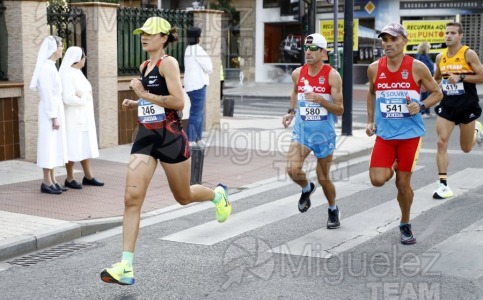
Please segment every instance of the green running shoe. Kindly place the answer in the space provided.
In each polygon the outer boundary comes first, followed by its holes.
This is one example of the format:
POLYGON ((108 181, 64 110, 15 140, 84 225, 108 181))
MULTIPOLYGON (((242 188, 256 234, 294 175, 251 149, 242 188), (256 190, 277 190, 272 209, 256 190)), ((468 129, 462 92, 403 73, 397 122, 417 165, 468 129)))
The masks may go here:
POLYGON ((101 271, 101 280, 107 283, 116 283, 122 285, 133 285, 135 280, 134 275, 133 267, 128 265, 126 260, 124 260, 115 264, 110 268, 107 268, 101 271))
POLYGON ((483 126, 481 122, 477 121, 476 122, 475 126, 476 134, 476 141, 479 146, 482 146, 483 142, 483 126))
POLYGON ((231 214, 232 208, 230 203, 228 200, 228 188, 224 185, 220 183, 215 189, 215 192, 221 194, 222 198, 215 207, 216 207, 216 213, 217 221, 221 223, 227 220, 228 218, 231 214))

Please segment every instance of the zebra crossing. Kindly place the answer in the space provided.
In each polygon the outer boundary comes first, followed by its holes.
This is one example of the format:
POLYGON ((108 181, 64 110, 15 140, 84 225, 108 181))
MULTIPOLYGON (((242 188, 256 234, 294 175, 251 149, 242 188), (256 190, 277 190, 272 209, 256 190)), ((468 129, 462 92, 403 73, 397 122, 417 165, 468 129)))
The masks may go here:
MULTIPOLYGON (((475 258, 481 257, 481 250, 483 238, 483 219, 481 219, 451 237, 424 252, 421 256, 419 264, 424 267, 431 266, 431 272, 453 276, 457 276, 476 281, 483 288, 483 278, 481 278, 481 270, 483 270, 483 260, 475 258), (435 253, 441 254, 437 261, 432 261, 432 255, 424 255, 435 253)), ((415 258, 401 266, 410 272, 415 264, 415 258)))
MULTIPOLYGON (((294 209, 294 203, 297 203, 300 194, 295 194, 239 213, 230 219, 230 229, 219 233, 219 224, 215 221, 210 222, 161 238, 165 240, 206 245, 211 245, 247 232, 262 226, 299 214, 299 211, 294 209)), ((348 197, 358 192, 368 189, 372 187, 367 179, 370 178, 367 171, 350 178, 350 182, 335 182, 334 184, 339 198, 348 197)), ((312 197, 314 199, 323 199, 322 190, 319 186, 312 197)), ((322 205, 322 203, 313 201, 312 208, 314 208, 322 205)))
MULTIPOLYGON (((271 251, 278 253, 294 255, 311 256, 328 258, 335 254, 339 254, 399 225, 400 212, 396 199, 392 200, 345 219, 344 224, 336 235, 326 229, 321 229, 285 244, 271 251), (314 241, 323 241, 324 245, 317 245, 316 249, 307 249, 306 245, 311 245, 314 241)), ((451 199, 435 200, 431 198, 434 190, 434 184, 431 184, 414 191, 414 199, 418 200, 413 202, 411 209, 412 220, 427 211, 450 200, 451 199)), ((455 197, 461 196, 467 192, 469 187, 478 185, 481 181, 480 176, 483 175, 483 169, 466 169, 455 174, 449 177, 450 182, 456 187, 453 190, 455 197)))
MULTIPOLYGON (((472 156, 458 162, 459 166, 448 177, 455 196, 444 200, 434 200, 431 195, 436 187, 434 162, 430 150, 426 149, 420 159, 412 178, 414 193, 411 219, 418 243, 410 246, 400 245, 398 225, 400 213, 396 197, 395 177, 382 188, 375 188, 370 184, 367 166, 369 157, 363 156, 352 159, 346 163, 334 163, 332 169, 338 204, 343 215, 340 229, 326 230, 327 205, 320 186, 313 195, 312 208, 306 213, 300 214, 296 206, 301 192, 288 178, 273 177, 254 183, 229 197, 234 207, 233 214, 226 223, 215 222, 213 203, 207 202, 185 206, 174 206, 141 221, 142 231, 136 253, 137 284, 144 291, 132 290, 147 299, 167 298, 212 299, 333 299, 335 294, 337 299, 474 299, 483 289, 481 245, 483 238, 483 203, 478 192, 483 186, 483 167, 479 167, 479 157, 472 156), (145 292, 147 286, 156 286, 151 295, 145 292), (173 292, 172 283, 176 283, 177 291, 173 292), (345 169, 347 175, 337 177, 345 169)), ((95 235, 90 235, 77 239, 75 243, 97 245, 81 253, 42 265, 33 270, 64 274, 59 270, 68 270, 69 274, 78 274, 78 265, 87 266, 86 277, 93 282, 87 298, 94 298, 94 293, 105 293, 105 286, 99 284, 98 271, 119 256, 122 229, 118 227, 95 235)), ((14 286, 10 277, 24 278, 27 271, 11 268, 11 274, 3 273, 10 287, 14 286)), ((316 177, 313 165, 306 174, 312 180, 316 177)), ((60 290, 65 284, 58 280, 54 290, 60 290)), ((65 289, 65 293, 71 293, 71 289, 65 289)), ((39 286, 44 282, 33 282, 39 286)))
MULTIPOLYGON (((346 218, 342 216, 340 229, 329 230, 324 227, 266 250, 273 254, 326 259, 339 255, 377 237, 399 225, 400 212, 396 199, 391 199, 383 203, 367 209, 346 218)), ((298 193, 238 212, 234 211, 228 222, 223 224, 211 221, 158 238, 163 241, 206 246, 211 246, 240 236, 256 234, 257 230, 282 220, 286 220, 300 214, 295 207, 300 194, 298 193)), ((479 259, 481 255, 481 242, 483 238, 483 218, 476 223, 461 231, 450 236, 443 242, 426 251, 427 253, 438 252, 444 258, 431 265, 433 270, 452 276, 459 276, 473 280, 480 277, 483 266, 483 260, 479 259), (455 251, 455 241, 465 248, 465 264, 460 267, 461 252, 455 251)), ((483 168, 466 168, 448 176, 455 196, 449 199, 439 200, 431 199, 436 185, 434 182, 414 190, 414 200, 411 211, 411 221, 456 198, 463 197, 469 192, 483 185, 483 168)), ((364 171, 350 177, 350 181, 341 181, 335 182, 338 200, 353 196, 357 193, 373 188, 368 179, 368 172, 364 171)), ((324 199, 320 186, 313 195, 313 199, 324 199)), ((313 201, 312 209, 324 205, 319 201, 313 201)), ((240 201, 244 196, 242 191, 234 200, 240 201)), ((422 165, 417 167, 415 174, 426 168, 422 165)), ((406 262, 404 268, 410 268, 412 262, 406 262)), ((430 255, 422 254, 422 258, 431 259, 430 255)), ((274 188, 281 186, 279 181, 274 188)))
MULTIPOLYGON (((399 224, 400 211, 395 198, 386 202, 343 220, 341 228, 335 231, 323 228, 285 244, 277 248, 271 249, 272 252, 285 254, 329 258, 333 255, 343 252, 395 227, 399 224), (325 241, 322 250, 318 244, 312 253, 305 247, 314 241, 325 241)), ((261 227, 299 214, 294 205, 298 201, 299 193, 237 213, 236 210, 229 220, 230 230, 219 231, 221 225, 215 220, 162 237, 161 240, 203 245, 213 245, 261 227)), ((435 200, 431 198, 435 187, 434 183, 425 186, 414 191, 414 201, 411 209, 412 219, 435 207, 439 206, 456 197, 462 196, 469 190, 482 184, 483 169, 466 169, 449 176, 450 181, 453 187, 454 197, 449 199, 435 200)), ((368 181, 369 176, 367 171, 352 177, 349 182, 335 182, 338 200, 373 187, 368 181)), ((324 198, 320 186, 313 195, 312 199, 319 199, 324 198)), ((312 203, 312 209, 323 204, 319 202, 312 203)), ((424 168, 424 166, 417 166, 416 172, 424 168)))
MULTIPOLYGON (((172 241, 192 243, 207 245, 212 245, 221 241, 241 234, 271 223, 290 217, 299 213, 297 210, 294 210, 294 203, 297 203, 299 195, 296 194, 248 210, 236 214, 236 218, 230 219, 230 230, 225 231, 218 233, 219 226, 216 221, 210 222, 164 237, 162 239, 172 241)), ((356 185, 361 190, 369 188, 368 184, 360 183, 356 179, 350 184, 346 182, 340 182, 336 183, 336 189, 339 188, 344 191, 345 196, 349 196, 357 191, 349 187, 356 185)), ((322 198, 322 192, 319 186, 311 198, 322 198)), ((319 201, 312 204, 312 208, 322 205, 319 201)), ((367 172, 358 175, 358 178, 367 177, 367 172)))

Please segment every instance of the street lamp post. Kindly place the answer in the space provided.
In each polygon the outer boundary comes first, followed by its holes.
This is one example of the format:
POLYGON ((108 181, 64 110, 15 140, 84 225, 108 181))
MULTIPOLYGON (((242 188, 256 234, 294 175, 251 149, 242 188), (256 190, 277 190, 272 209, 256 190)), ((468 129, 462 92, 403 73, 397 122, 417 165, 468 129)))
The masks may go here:
POLYGON ((338 4, 338 0, 327 0, 328 3, 333 3, 334 5, 334 14, 333 21, 334 25, 333 26, 334 30, 333 49, 334 49, 333 58, 334 68, 339 71, 339 62, 338 41, 338 4))
POLYGON ((343 51, 344 55, 343 74, 343 94, 344 112, 342 118, 342 135, 352 135, 352 90, 353 81, 352 77, 353 59, 353 9, 354 0, 345 0, 344 11, 344 32, 343 51))

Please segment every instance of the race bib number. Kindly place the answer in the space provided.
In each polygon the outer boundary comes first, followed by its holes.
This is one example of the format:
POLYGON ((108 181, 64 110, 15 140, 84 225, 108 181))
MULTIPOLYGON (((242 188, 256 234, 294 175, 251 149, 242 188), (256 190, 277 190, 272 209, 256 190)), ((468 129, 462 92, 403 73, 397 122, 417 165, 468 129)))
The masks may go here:
POLYGON ((395 119, 406 118, 411 117, 411 116, 407 107, 407 100, 405 99, 388 99, 390 100, 382 101, 380 103, 380 110, 383 118, 390 119, 395 119))
POLYGON ((465 94, 464 85, 463 86, 463 81, 459 81, 459 82, 453 84, 449 83, 447 79, 443 79, 442 82, 442 89, 444 94, 449 96, 456 95, 461 95, 465 94))
POLYGON ((327 120, 327 110, 320 105, 321 104, 311 102, 309 101, 300 101, 299 104, 299 111, 302 121, 320 121, 327 120))
POLYGON ((164 121, 166 118, 165 111, 164 107, 157 105, 143 99, 140 99, 138 103, 138 119, 139 123, 151 123, 164 121))

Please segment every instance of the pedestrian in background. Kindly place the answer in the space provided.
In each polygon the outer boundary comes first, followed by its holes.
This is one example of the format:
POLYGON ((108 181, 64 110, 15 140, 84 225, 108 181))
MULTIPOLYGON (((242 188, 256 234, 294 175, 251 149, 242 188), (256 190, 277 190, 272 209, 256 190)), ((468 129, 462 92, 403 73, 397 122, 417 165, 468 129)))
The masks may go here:
POLYGON ((184 54, 185 71, 184 74, 184 88, 190 99, 191 104, 190 113, 190 117, 188 121, 188 127, 187 134, 190 143, 196 142, 200 146, 207 146, 202 140, 202 136, 204 120, 204 116, 206 97, 206 88, 209 83, 209 75, 213 69, 211 58, 209 56, 200 44, 202 32, 201 28, 197 27, 192 27, 187 31, 188 45, 184 54))
POLYGON ((74 166, 75 162, 80 162, 83 169, 84 175, 82 182, 83 185, 103 186, 104 183, 94 178, 92 172, 89 159, 99 157, 94 110, 94 106, 92 92, 92 86, 83 73, 82 69, 85 65, 87 58, 82 48, 73 46, 68 48, 63 59, 59 72, 62 79, 63 93, 63 99, 65 112, 68 162, 66 164, 67 177, 65 180, 65 186, 74 189, 82 189, 82 185, 76 182, 74 175, 74 166))
POLYGON ((390 23, 384 27, 378 37, 382 38, 382 45, 385 53, 383 57, 369 65, 367 72, 369 80, 369 90, 367 96, 368 125, 365 132, 369 136, 376 134, 376 138, 369 165, 369 174, 372 185, 378 187, 382 186, 396 174, 397 200, 401 211, 400 226, 400 241, 404 246, 416 243, 410 221, 410 213, 414 195, 411 185, 411 177, 417 162, 423 136, 425 135, 425 126, 420 112, 427 107, 434 105, 441 100, 442 94, 438 85, 425 65, 412 57, 404 54, 404 50, 408 42, 406 29, 400 24, 390 23), (420 96, 421 84, 431 93, 424 103, 420 103, 420 96))
POLYGON ((224 68, 222 63, 220 63, 220 101, 224 100, 223 99, 224 79, 225 79, 224 72, 224 68))
POLYGON ((40 99, 38 110, 38 132, 37 155, 37 165, 43 169, 43 181, 40 189, 42 193, 55 194, 60 194, 67 189, 56 182, 54 167, 63 166, 67 161, 66 131, 62 95, 62 85, 58 70, 55 64, 58 59, 62 57, 63 44, 61 38, 57 36, 47 36, 43 41, 39 51, 35 68, 30 85, 31 89, 39 93, 40 99))
POLYGON ((453 191, 448 187, 447 174, 449 162, 447 150, 450 136, 457 124, 460 130, 460 146, 463 152, 467 153, 471 151, 476 141, 480 146, 483 142, 483 125, 477 119, 481 116, 482 110, 479 104, 479 99, 475 83, 483 83, 483 66, 475 51, 461 44, 463 37, 463 25, 458 22, 451 22, 446 24, 446 49, 436 57, 436 68, 434 77, 441 85, 444 97, 441 102, 435 109, 437 115, 436 128, 438 136, 436 161, 438 169, 438 187, 433 195, 433 199, 445 199, 453 196, 453 191))
MULTIPOLYGON (((417 49, 417 53, 415 56, 416 59, 419 60, 425 64, 428 68, 432 76, 434 75, 434 64, 429 55, 430 49, 431 49, 431 45, 427 42, 422 42, 418 45, 417 49)), ((430 112, 430 108, 426 106, 426 109, 421 111, 423 118, 428 118, 436 116, 430 112)), ((421 87, 421 97, 420 101, 424 101, 429 95, 429 93, 423 85, 421 87)))
POLYGON ((314 192, 316 187, 313 182, 309 182, 303 167, 304 161, 312 151, 317 159, 316 173, 318 181, 322 188, 328 203, 328 219, 326 225, 328 229, 340 228, 340 213, 335 201, 336 195, 335 187, 330 178, 330 170, 336 143, 335 118, 343 114, 342 80, 338 72, 328 64, 324 64, 328 57, 327 50, 327 41, 322 35, 315 33, 307 36, 303 46, 305 53, 306 64, 296 69, 292 73, 293 87, 290 104, 287 114, 282 118, 282 124, 286 129, 295 117, 292 139, 289 147, 287 169, 292 180, 302 188, 301 196, 297 207, 301 213, 306 212, 311 206, 310 196, 314 192))
POLYGON ((125 188, 123 228, 123 250, 121 261, 101 271, 101 278, 104 282, 125 285, 134 285, 134 274, 133 263, 135 246, 139 231, 141 208, 144 201, 149 184, 153 176, 159 161, 165 173, 173 196, 179 204, 186 205, 196 202, 212 201, 216 209, 216 217, 218 222, 225 222, 230 215, 232 210, 228 197, 228 188, 221 183, 213 190, 201 185, 194 185, 190 186, 191 168, 190 150, 187 137, 182 128, 178 111, 182 110, 184 105, 184 95, 180 77, 180 71, 178 61, 173 57, 166 54, 164 49, 171 43, 177 41, 177 28, 172 28, 169 22, 159 17, 150 17, 142 27, 134 30, 133 34, 141 34, 142 49, 149 54, 149 59, 140 65, 141 79, 133 79, 130 83, 130 87, 140 99, 138 100, 124 99, 122 106, 124 110, 134 108, 138 109, 138 132, 133 144, 129 161, 125 188))

